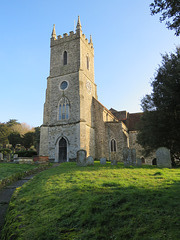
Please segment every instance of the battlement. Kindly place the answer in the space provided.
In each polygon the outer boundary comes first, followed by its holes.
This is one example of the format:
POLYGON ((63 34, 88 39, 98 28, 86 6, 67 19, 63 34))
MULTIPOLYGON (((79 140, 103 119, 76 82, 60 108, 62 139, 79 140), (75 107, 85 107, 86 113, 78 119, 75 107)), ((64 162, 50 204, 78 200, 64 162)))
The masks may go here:
POLYGON ((68 33, 64 33, 62 37, 61 35, 56 36, 55 25, 54 23, 52 34, 51 41, 51 47, 57 45, 61 44, 65 42, 74 40, 80 38, 92 49, 93 47, 93 45, 92 39, 91 35, 89 41, 84 34, 82 32, 81 26, 80 19, 78 16, 78 21, 76 29, 76 32, 72 31, 69 32, 69 35, 68 33))
POLYGON ((52 37, 51 40, 51 46, 59 45, 60 44, 65 42, 74 40, 80 38, 87 44, 88 44, 90 48, 93 48, 93 44, 90 36, 90 40, 87 39, 85 35, 86 34, 79 34, 78 32, 74 33, 73 31, 70 31, 69 34, 65 33, 62 35, 64 36, 60 35, 56 36, 58 37, 52 37))

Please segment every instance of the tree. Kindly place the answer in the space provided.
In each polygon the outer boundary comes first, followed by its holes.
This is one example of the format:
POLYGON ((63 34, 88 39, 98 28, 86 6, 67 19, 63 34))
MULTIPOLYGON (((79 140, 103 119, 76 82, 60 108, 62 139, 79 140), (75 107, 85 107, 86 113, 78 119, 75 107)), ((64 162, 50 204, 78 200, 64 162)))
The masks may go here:
POLYGON ((35 128, 34 137, 34 141, 33 145, 34 145, 38 153, 39 153, 39 149, 40 139, 40 127, 35 127, 34 130, 35 128))
POLYGON ((9 143, 12 144, 12 145, 14 149, 17 144, 21 144, 22 143, 22 139, 21 135, 17 132, 13 132, 9 134, 11 135, 8 136, 9 143))
POLYGON ((24 134, 22 140, 22 145, 27 149, 31 147, 33 145, 34 141, 34 132, 28 132, 24 134))
POLYGON ((0 123, 0 144, 4 145, 3 146, 7 144, 8 144, 8 135, 10 134, 10 130, 6 125, 5 123, 0 123))
POLYGON ((175 30, 175 35, 179 36, 180 34, 180 0, 154 0, 154 2, 150 4, 150 6, 151 14, 154 15, 161 12, 162 14, 162 16, 160 18, 160 22, 165 21, 167 18, 166 24, 168 28, 168 29, 175 30))
POLYGON ((142 145, 146 152, 147 153, 162 146, 169 148, 173 157, 174 158, 180 155, 180 90, 180 48, 177 48, 175 53, 168 54, 162 55, 162 64, 159 68, 155 74, 154 79, 151 84, 153 89, 153 91, 150 95, 146 95, 142 100, 141 106, 144 112, 141 121, 139 128, 139 132, 137 137, 138 143, 142 145))
POLYGON ((9 127, 11 127, 15 125, 20 124, 19 121, 18 123, 16 119, 11 119, 5 124, 9 127))

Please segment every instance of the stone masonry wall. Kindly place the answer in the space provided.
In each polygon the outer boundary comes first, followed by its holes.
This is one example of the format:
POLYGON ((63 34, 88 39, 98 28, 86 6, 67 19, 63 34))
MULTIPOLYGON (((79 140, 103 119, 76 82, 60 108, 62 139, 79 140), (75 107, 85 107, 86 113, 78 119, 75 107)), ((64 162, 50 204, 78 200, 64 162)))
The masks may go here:
POLYGON ((73 124, 69 125, 69 124, 58 126, 53 126, 49 128, 49 159, 51 160, 55 160, 55 162, 58 162, 59 150, 59 141, 62 137, 66 139, 67 141, 67 147, 68 157, 67 155, 68 161, 72 160, 76 158, 76 153, 80 148, 80 143, 79 139, 80 139, 79 135, 80 131, 80 125, 78 122, 77 124, 73 124))
POLYGON ((100 159, 101 157, 105 157, 110 160, 111 159, 110 144, 110 143, 113 138, 116 142, 117 146, 117 151, 114 155, 117 161, 122 161, 123 151, 122 153, 123 148, 128 146, 128 142, 127 137, 124 133, 123 131, 123 127, 122 123, 115 120, 110 122, 104 122, 103 113, 105 109, 106 108, 95 99, 93 99, 94 114, 94 118, 95 138, 95 154, 96 158, 100 159))
POLYGON ((142 158, 142 156, 145 160, 145 163, 151 165, 152 165, 152 161, 156 156, 155 157, 155 152, 153 152, 148 156, 144 157, 143 153, 143 149, 141 145, 137 143, 137 131, 129 131, 129 142, 130 148, 135 148, 136 150, 136 157, 138 158, 142 158))
POLYGON ((40 137, 40 144, 39 155, 43 156, 47 156, 49 155, 48 148, 49 148, 48 141, 48 131, 49 133, 48 127, 45 127, 41 126, 40 137))

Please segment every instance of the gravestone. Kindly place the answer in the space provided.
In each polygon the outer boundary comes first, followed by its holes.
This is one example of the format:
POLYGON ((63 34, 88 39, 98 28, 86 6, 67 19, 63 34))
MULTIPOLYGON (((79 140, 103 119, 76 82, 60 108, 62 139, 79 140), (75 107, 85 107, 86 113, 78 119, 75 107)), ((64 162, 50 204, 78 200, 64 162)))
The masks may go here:
POLYGON ((88 156, 86 160, 86 164, 87 166, 94 165, 94 160, 92 156, 88 156))
POLYGON ((137 158, 137 166, 142 166, 142 159, 141 158, 137 158))
POLYGON ((6 154, 5 156, 4 154, 4 159, 5 161, 10 162, 11 158, 10 154, 6 154))
POLYGON ((127 148, 124 148, 123 151, 123 156, 124 166, 130 166, 132 163, 131 149, 127 148))
POLYGON ((126 147, 127 148, 123 148, 123 158, 124 166, 128 166, 129 165, 128 162, 127 163, 129 149, 126 147))
POLYGON ((136 149, 131 149, 131 153, 132 165, 135 166, 136 166, 136 149))
POLYGON ((131 149, 128 149, 128 154, 127 163, 128 165, 132 165, 132 158, 131 153, 131 149))
POLYGON ((156 152, 156 156, 157 166, 160 167, 166 168, 170 168, 172 167, 171 162, 170 150, 164 147, 159 147, 161 148, 158 148, 156 152))
POLYGON ((115 160, 111 160, 111 165, 117 165, 117 161, 115 160))
POLYGON ((86 150, 80 149, 81 150, 77 151, 77 165, 80 166, 86 166, 86 154, 87 154, 86 150))
POLYGON ((4 154, 0 153, 0 161, 3 161, 3 155, 4 154))
POLYGON ((14 154, 13 158, 14 160, 18 158, 18 154, 14 154))
POLYGON ((100 164, 106 164, 106 158, 101 158, 100 160, 100 164))
POLYGON ((132 165, 135 166, 136 164, 136 151, 135 149, 125 148, 123 150, 123 158, 124 166, 128 166, 132 165))

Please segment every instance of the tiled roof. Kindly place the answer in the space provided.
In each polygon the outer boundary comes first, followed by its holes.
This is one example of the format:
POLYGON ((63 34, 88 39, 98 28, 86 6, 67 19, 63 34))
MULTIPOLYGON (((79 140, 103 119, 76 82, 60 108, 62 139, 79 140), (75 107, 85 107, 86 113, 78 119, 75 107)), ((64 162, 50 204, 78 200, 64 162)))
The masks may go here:
POLYGON ((128 112, 124 110, 125 111, 118 111, 112 108, 110 110, 113 114, 119 121, 123 121, 127 127, 129 131, 134 131, 138 130, 137 128, 137 124, 138 124, 143 113, 142 112, 138 113, 128 113, 128 112))
POLYGON ((129 113, 127 121, 127 126, 129 131, 134 131, 138 130, 138 126, 137 126, 140 121, 141 118, 143 114, 142 112, 138 113, 129 113))

